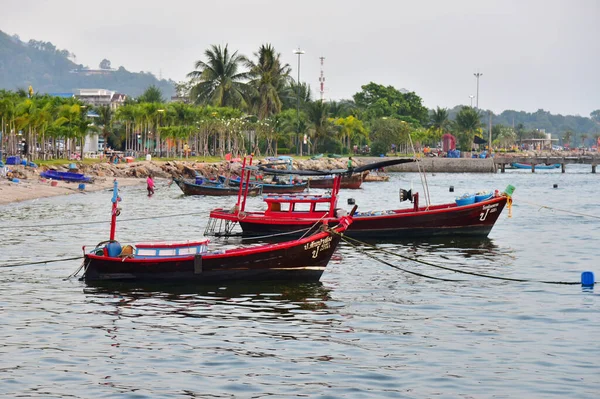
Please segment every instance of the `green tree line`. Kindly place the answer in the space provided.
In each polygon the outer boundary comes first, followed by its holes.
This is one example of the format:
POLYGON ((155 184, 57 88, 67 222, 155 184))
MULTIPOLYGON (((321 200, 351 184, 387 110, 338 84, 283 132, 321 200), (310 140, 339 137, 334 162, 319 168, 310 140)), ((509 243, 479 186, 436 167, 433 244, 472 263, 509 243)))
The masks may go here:
MULTIPOLYGON (((368 151, 376 156, 393 150, 405 154, 419 152, 423 146, 437 146, 444 134, 451 133, 457 138, 459 150, 471 150, 476 135, 488 139, 487 122, 490 114, 471 107, 427 109, 418 94, 371 82, 364 85, 351 99, 334 102, 313 101, 309 85, 293 80, 290 67, 272 45, 262 44, 251 57, 230 50, 228 46, 211 45, 194 65, 184 82, 177 84, 178 97, 186 98, 189 102, 166 102, 159 87, 151 85, 137 99, 129 98, 125 104, 114 111, 108 107, 90 108, 76 99, 62 99, 23 91, 0 91, 0 111, 3 149, 6 155, 18 152, 20 139, 29 142, 28 154, 33 159, 60 155, 56 142, 67 143, 68 152, 81 148, 86 135, 97 133, 104 137, 105 144, 119 150, 167 156, 180 154, 185 143, 198 155, 240 155, 250 152, 262 155, 336 153, 345 154, 368 151)), ((539 129, 529 129, 520 121, 516 126, 500 123, 492 124, 493 146, 508 148, 525 140, 542 134, 539 129)), ((560 138, 580 139, 584 145, 595 137, 593 133, 578 137, 566 124, 560 138)), ((599 112, 595 112, 590 119, 597 129, 599 112)), ((47 44, 35 44, 46 49, 47 44)))

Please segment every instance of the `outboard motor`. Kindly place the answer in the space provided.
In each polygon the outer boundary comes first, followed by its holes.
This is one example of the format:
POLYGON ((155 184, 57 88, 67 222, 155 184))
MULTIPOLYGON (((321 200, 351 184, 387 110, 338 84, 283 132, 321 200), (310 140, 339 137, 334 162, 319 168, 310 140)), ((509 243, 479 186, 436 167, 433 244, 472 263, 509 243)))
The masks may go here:
POLYGON ((404 189, 400 189, 399 192, 399 198, 400 202, 407 201, 405 200, 410 200, 411 204, 413 201, 413 197, 412 190, 408 190, 408 191, 404 189))

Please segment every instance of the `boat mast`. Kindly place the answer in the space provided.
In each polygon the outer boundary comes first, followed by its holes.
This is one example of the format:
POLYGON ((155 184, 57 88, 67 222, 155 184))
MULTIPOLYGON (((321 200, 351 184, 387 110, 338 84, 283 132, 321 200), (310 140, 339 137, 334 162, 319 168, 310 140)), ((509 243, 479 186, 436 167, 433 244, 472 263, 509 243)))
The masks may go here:
POLYGON ((110 237, 110 241, 115 240, 116 222, 116 217, 120 214, 117 204, 121 199, 118 195, 118 183, 115 178, 113 188, 113 196, 111 200, 112 201, 111 224, 110 237))
POLYGON ((246 157, 245 155, 242 164, 242 169, 240 175, 240 183, 238 191, 238 195, 235 210, 236 208, 238 215, 240 211, 240 203, 243 190, 244 181, 244 177, 246 161, 246 157))
POLYGON ((335 209, 337 202, 337 196, 339 192, 341 185, 342 175, 340 174, 336 174, 334 178, 334 180, 331 195, 330 207, 328 217, 332 217, 335 216, 335 209))
MULTIPOLYGON (((248 193, 248 191, 250 187, 250 169, 246 170, 246 183, 244 189, 244 195, 243 195, 241 211, 245 211, 245 205, 248 193)), ((253 165, 252 164, 252 155, 250 155, 249 160, 249 166, 253 165)), ((244 174, 244 169, 242 169, 242 177, 244 174)), ((244 160, 245 162, 245 157, 244 160)))

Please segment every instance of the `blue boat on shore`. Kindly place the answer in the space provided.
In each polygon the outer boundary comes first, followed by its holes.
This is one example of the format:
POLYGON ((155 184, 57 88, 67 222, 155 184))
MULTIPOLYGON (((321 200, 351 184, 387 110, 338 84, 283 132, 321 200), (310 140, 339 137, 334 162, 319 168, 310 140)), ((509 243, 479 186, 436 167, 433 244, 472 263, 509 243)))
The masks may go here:
MULTIPOLYGON (((555 163, 557 164, 549 164, 551 165, 543 164, 539 164, 535 165, 535 169, 553 169, 560 168, 560 163, 555 163)), ((518 169, 531 169, 532 165, 531 164, 519 163, 511 163, 511 167, 518 169)))
POLYGON ((79 173, 69 172, 61 172, 51 169, 40 173, 41 177, 49 179, 66 181, 71 182, 90 182, 91 178, 79 173))

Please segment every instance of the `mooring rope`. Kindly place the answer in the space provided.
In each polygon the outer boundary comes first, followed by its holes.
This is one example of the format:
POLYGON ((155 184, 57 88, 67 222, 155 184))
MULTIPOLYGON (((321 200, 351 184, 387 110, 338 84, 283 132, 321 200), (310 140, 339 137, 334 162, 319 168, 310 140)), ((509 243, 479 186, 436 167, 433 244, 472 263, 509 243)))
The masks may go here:
MULTIPOLYGON (((558 285, 578 285, 582 282, 543 281, 545 280, 521 279, 497 276, 461 270, 435 264, 415 258, 410 257, 394 252, 388 251, 375 245, 364 242, 342 235, 342 240, 361 252, 365 253, 362 249, 358 248, 358 245, 368 246, 373 249, 389 255, 397 256, 397 257, 436 268, 454 272, 457 273, 498 280, 517 282, 533 282, 558 285)), ((389 263, 369 254, 368 256, 387 265, 391 265, 389 263)), ((446 281, 468 281, 466 280, 453 280, 439 279, 446 281)), ((432 277, 426 276, 424 276, 430 278, 432 277)))
POLYGON ((0 264, 0 268, 14 267, 27 266, 39 264, 43 264, 59 262, 68 261, 74 260, 83 258, 81 257, 83 256, 79 256, 75 257, 59 259, 46 260, 33 262, 29 262, 10 264, 0 264))
POLYGON ((559 208, 551 207, 546 205, 542 205, 522 200, 518 200, 519 203, 523 203, 529 205, 535 206, 541 209, 545 209, 562 212, 571 214, 579 216, 587 217, 591 218, 600 219, 600 216, 596 215, 587 214, 579 212, 567 210, 559 208))

